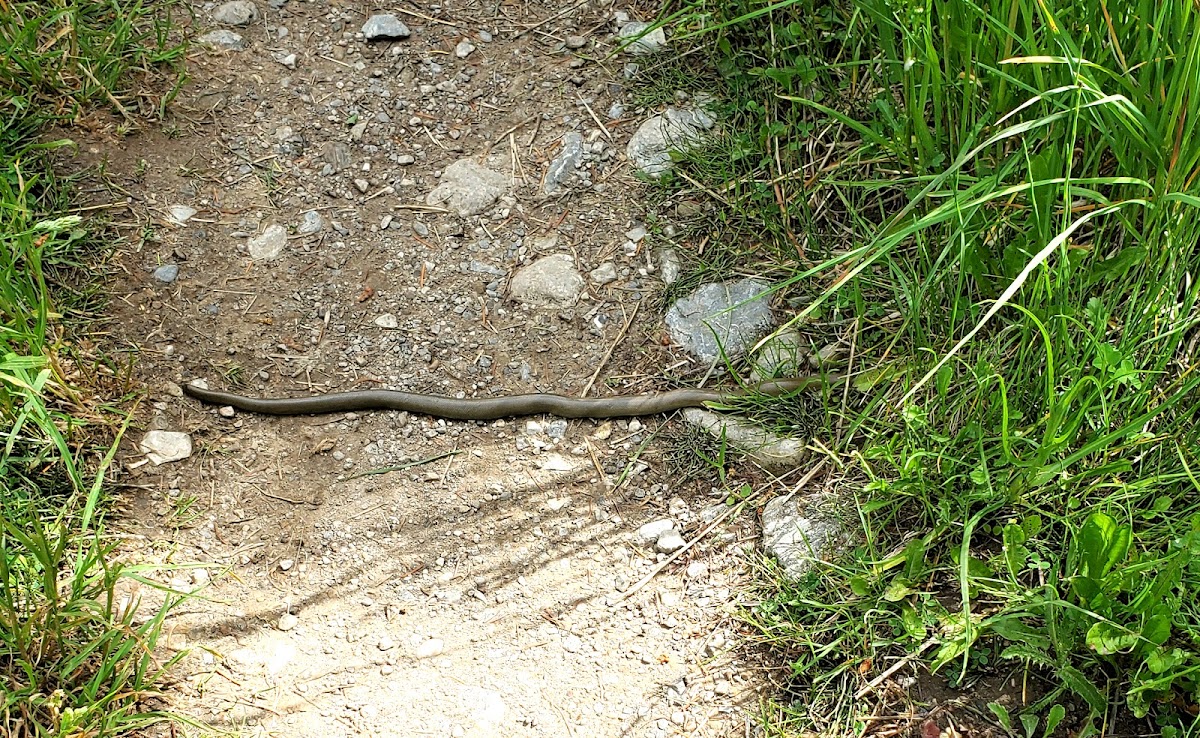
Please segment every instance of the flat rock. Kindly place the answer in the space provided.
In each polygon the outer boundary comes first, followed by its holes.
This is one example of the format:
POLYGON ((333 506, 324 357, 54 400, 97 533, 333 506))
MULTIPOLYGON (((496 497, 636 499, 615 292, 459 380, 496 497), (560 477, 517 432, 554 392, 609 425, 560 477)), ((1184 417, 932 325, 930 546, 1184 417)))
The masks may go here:
POLYGON ((682 265, 678 254, 674 248, 663 248, 658 250, 657 254, 658 258, 659 276, 664 284, 668 285, 672 284, 679 279, 682 271, 682 265))
POLYGON ((476 50, 476 46, 467 39, 462 39, 456 46, 455 53, 458 58, 464 59, 471 55, 476 50))
POLYGON ((234 26, 245 26, 259 19, 259 12, 257 6, 248 0, 231 0, 215 7, 211 14, 212 19, 219 24, 234 26))
POLYGON ((157 281, 165 284, 169 284, 175 281, 179 273, 179 266, 176 264, 165 264, 155 269, 153 273, 153 278, 157 281))
POLYGON ((645 524, 640 527, 637 532, 637 537, 639 541, 645 544, 656 542, 662 534, 668 531, 674 530, 675 524, 673 520, 669 519, 659 519, 645 524))
POLYGON ((411 34, 410 29, 392 13, 372 15, 362 26, 361 31, 367 40, 387 40, 408 38, 411 34))
POLYGON ((416 649, 415 654, 416 658, 421 659, 430 658, 441 654, 444 650, 444 644, 442 640, 438 639, 428 639, 420 644, 416 649))
POLYGON ((198 213, 197 209, 187 205, 179 204, 168 207, 168 218, 171 223, 177 225, 183 225, 198 213))
POLYGON ((279 619, 277 623, 278 630, 283 631, 289 631, 295 628, 299 622, 299 618, 295 614, 289 613, 284 613, 279 619))
POLYGON ((583 157, 583 137, 580 133, 572 131, 565 134, 562 139, 562 148, 559 153, 550 163, 543 185, 543 194, 552 194, 561 189, 565 181, 581 164, 583 157))
POLYGON ((439 184, 427 197, 427 204, 431 206, 444 206, 464 217, 482 213, 492 206, 508 189, 510 182, 508 177, 479 165, 473 159, 465 158, 456 161, 446 168, 439 184))
POLYGON ((593 282, 599 285, 607 285, 617 280, 618 274, 616 265, 612 262, 604 262, 591 271, 589 275, 593 282))
POLYGON ((704 132, 715 126, 715 119, 701 108, 678 108, 670 107, 662 114, 651 117, 640 125, 631 138, 626 148, 627 155, 640 172, 656 178, 673 167, 671 151, 685 151, 700 140, 704 132))
POLYGON ((265 229, 263 233, 249 240, 247 246, 250 257, 256 261, 270 261, 279 258, 283 253, 287 244, 287 231, 282 225, 272 224, 265 229))
POLYGON ((173 431, 152 430, 147 432, 139 444, 139 448, 155 466, 188 458, 192 452, 192 441, 190 435, 186 433, 173 431))
POLYGON ((745 454, 764 469, 776 473, 785 473, 798 467, 808 455, 806 442, 798 439, 779 436, 758 426, 733 416, 729 416, 698 408, 688 408, 683 411, 685 421, 710 433, 714 438, 723 439, 731 447, 745 454))
POLYGON ((297 233, 307 235, 315 234, 320 232, 324 226, 324 220, 320 213, 316 211, 308 211, 304 213, 301 224, 297 228, 297 233))
POLYGON ((712 362, 724 355, 730 357, 738 355, 764 334, 772 323, 772 314, 765 291, 770 288, 767 284, 751 278, 734 282, 705 284, 689 295, 676 301, 667 311, 665 321, 673 341, 702 360, 712 362))
POLYGON ((673 530, 669 530, 660 535, 655 543, 655 549, 661 553, 672 553, 684 547, 686 542, 678 531, 673 530))
POLYGON ((787 496, 774 499, 767 503, 762 514, 763 542, 764 550, 778 560, 787 576, 796 579, 804 575, 819 561, 827 561, 847 548, 850 537, 835 513, 833 499, 826 496, 811 498, 787 496))
POLYGON ((618 32, 618 38, 624 41, 636 39, 627 45, 624 50, 635 55, 644 55, 657 52, 665 48, 667 41, 665 33, 661 27, 650 30, 651 24, 636 21, 632 21, 623 25, 618 32))
POLYGON ((199 44, 210 47, 234 51, 242 51, 245 47, 245 42, 242 36, 235 32, 225 29, 217 29, 201 35, 196 40, 199 44))
POLYGON ((584 286, 584 279, 574 265, 574 258, 568 254, 554 254, 540 259, 520 270, 512 278, 509 286, 511 297, 520 302, 536 305, 572 305, 578 298, 584 286))

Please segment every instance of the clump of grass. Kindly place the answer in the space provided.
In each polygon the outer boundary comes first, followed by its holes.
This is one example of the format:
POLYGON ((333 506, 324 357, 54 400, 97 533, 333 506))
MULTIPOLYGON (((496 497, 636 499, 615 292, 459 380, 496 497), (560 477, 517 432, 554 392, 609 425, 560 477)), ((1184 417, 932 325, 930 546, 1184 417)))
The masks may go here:
POLYGON ((693 0, 676 8, 673 20, 715 48, 736 117, 728 134, 749 146, 738 161, 745 190, 728 187, 729 167, 680 163, 690 177, 757 213, 781 254, 796 243, 820 246, 796 253, 789 282, 814 298, 795 317, 817 314, 854 321, 855 372, 871 372, 878 380, 848 396, 834 450, 849 473, 863 480, 858 494, 865 544, 853 556, 803 582, 777 582, 777 592, 747 616, 792 659, 797 690, 812 695, 820 709, 780 712, 804 730, 836 730, 866 716, 875 704, 851 697, 892 656, 907 655, 957 686, 988 675, 1027 687, 1015 704, 993 703, 989 719, 1025 734, 1094 734, 1113 724, 1170 735, 1192 730, 1200 696, 1200 514, 1196 455, 1200 381, 1193 358, 1200 315, 1196 274, 1200 266, 1200 140, 1188 132, 1200 111, 1200 12, 1188 0, 1120 3, 945 0, 931 5, 865 0, 829 5, 806 0, 712 2, 693 0))
POLYGON ((42 140, 46 124, 68 122, 100 105, 114 109, 127 129, 142 115, 160 111, 174 91, 153 95, 134 94, 161 62, 181 60, 181 47, 168 42, 170 2, 150 6, 137 0, 26 2, 0 2, 0 132, 0 401, 6 441, 0 452, 0 716, 6 736, 112 736, 136 730, 165 716, 142 707, 162 672, 174 662, 158 663, 153 654, 165 615, 177 600, 171 598, 148 619, 139 617, 137 603, 118 600, 118 583, 137 574, 114 559, 115 542, 104 533, 105 475, 123 428, 80 434, 81 426, 101 416, 89 409, 91 388, 78 385, 82 377, 68 373, 59 357, 71 353, 72 324, 64 318, 73 300, 90 293, 58 281, 98 251, 91 231, 79 216, 65 215, 71 190, 53 171, 51 152, 71 142, 42 140))

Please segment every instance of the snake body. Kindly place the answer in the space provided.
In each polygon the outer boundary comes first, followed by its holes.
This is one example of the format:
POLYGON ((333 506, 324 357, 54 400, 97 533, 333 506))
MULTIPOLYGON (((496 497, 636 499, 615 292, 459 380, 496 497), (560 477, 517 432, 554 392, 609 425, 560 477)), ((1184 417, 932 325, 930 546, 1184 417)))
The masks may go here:
POLYGON ((539 414, 546 414, 569 418, 611 418, 655 415, 685 408, 724 404, 749 395, 779 396, 823 385, 827 379, 815 375, 772 380, 732 391, 681 389, 643 395, 602 398, 579 398, 553 394, 529 394, 492 398, 457 398, 392 390, 370 390, 335 393, 295 398, 255 398, 202 388, 191 384, 183 385, 184 394, 204 402, 222 405, 253 413, 288 416, 385 409, 404 411, 454 420, 489 420, 539 414))

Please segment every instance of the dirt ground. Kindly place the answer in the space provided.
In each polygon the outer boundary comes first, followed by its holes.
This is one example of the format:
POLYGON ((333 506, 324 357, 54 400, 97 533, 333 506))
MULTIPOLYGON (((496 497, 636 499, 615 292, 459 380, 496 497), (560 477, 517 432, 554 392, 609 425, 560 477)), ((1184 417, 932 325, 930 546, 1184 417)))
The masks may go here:
MULTIPOLYGON (((647 111, 625 112, 624 55, 614 55, 615 12, 639 13, 607 2, 446 2, 436 5, 260 0, 240 51, 192 47, 188 82, 162 128, 124 138, 97 136, 79 155, 104 167, 132 211, 153 224, 121 257, 126 275, 113 286, 114 349, 131 353, 151 400, 121 462, 130 495, 121 528, 139 542, 138 560, 179 565, 158 578, 195 593, 167 621, 169 649, 190 649, 167 696, 171 708, 245 735, 316 736, 718 736, 751 734, 751 714, 768 686, 738 651, 732 613, 757 532, 752 513, 729 519, 640 589, 631 589, 664 558, 636 536, 640 525, 669 516, 690 541, 725 507, 710 483, 679 481, 663 458, 672 418, 603 422, 534 418, 472 424, 385 412, 290 418, 261 417, 207 407, 181 397, 180 385, 193 379, 263 397, 379 386, 468 397, 544 391, 573 395, 632 393, 658 388, 660 375, 701 376, 707 369, 669 345, 652 298, 661 287, 645 243, 625 235, 641 224, 643 188, 625 160, 624 144, 647 111), (443 169, 466 156, 514 180, 507 193, 483 214, 464 217, 425 204, 443 169), (516 270, 550 253, 571 254, 588 283, 572 306, 536 308, 512 301, 507 283, 516 270), (586 176, 551 196, 541 182, 569 130, 584 137, 586 176), (136 442, 151 428, 190 433, 195 451, 184 461, 155 466, 138 453, 136 442), (412 31, 405 40, 367 42, 357 31, 374 12, 394 12, 412 31), (247 244, 274 223, 287 228, 286 248, 275 260, 252 260, 247 244), (588 273, 607 261, 616 265, 617 280, 601 285, 588 273)), ((211 3, 195 5, 195 31, 215 29, 211 3)))

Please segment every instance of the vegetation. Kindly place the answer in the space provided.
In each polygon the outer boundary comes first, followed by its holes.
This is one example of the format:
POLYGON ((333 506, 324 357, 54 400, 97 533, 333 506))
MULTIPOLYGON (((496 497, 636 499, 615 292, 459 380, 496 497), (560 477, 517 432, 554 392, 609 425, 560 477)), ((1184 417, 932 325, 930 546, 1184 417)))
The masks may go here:
POLYGON ((51 152, 71 142, 45 140, 48 123, 67 124, 89 114, 95 104, 115 109, 125 129, 142 113, 164 103, 171 94, 135 98, 128 92, 156 66, 180 58, 181 49, 168 43, 167 3, 146 3, 135 0, 24 2, 0 0, 0 171, 0 415, 6 429, 0 455, 0 733, 6 736, 114 736, 162 718, 141 705, 168 663, 159 663, 152 654, 168 607, 148 616, 119 595, 121 582, 138 574, 114 558, 114 541, 103 532, 105 477, 124 426, 121 415, 95 406, 89 391, 102 372, 84 372, 84 359, 71 343, 78 322, 70 320, 89 292, 79 288, 81 268, 100 251, 89 226, 68 211, 70 182, 54 176, 51 152))
POLYGON ((843 472, 842 487, 858 504, 846 513, 863 534, 857 551, 799 582, 778 581, 746 618, 790 658, 795 691, 768 720, 779 733, 863 734, 878 697, 854 698, 864 682, 905 656, 956 686, 1000 685, 985 718, 1023 736, 1096 734, 1116 725, 1168 735, 1195 732, 1200 693, 1200 393, 1196 359, 1200 259, 1200 7, 1190 0, 939 0, 923 3, 888 0, 686 0, 663 11, 678 43, 688 39, 716 50, 708 73, 720 81, 723 134, 682 158, 668 187, 720 205, 704 229, 777 264, 801 330, 842 340, 856 382, 833 397, 821 444, 843 472))

